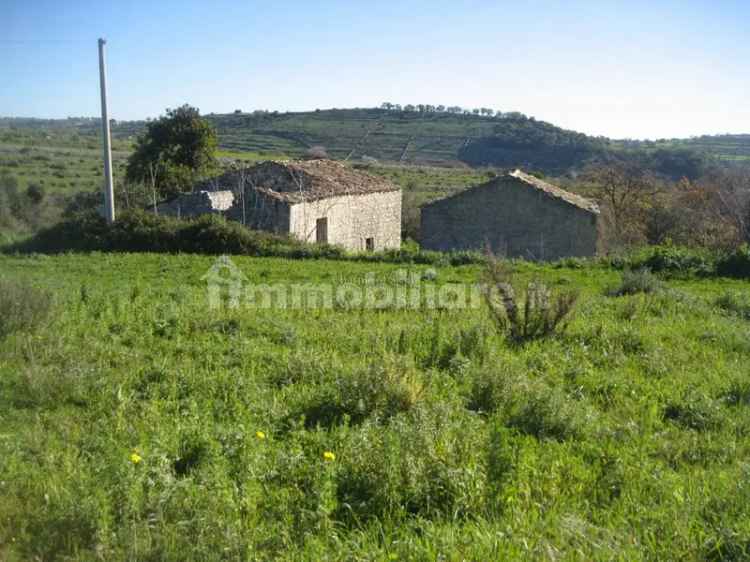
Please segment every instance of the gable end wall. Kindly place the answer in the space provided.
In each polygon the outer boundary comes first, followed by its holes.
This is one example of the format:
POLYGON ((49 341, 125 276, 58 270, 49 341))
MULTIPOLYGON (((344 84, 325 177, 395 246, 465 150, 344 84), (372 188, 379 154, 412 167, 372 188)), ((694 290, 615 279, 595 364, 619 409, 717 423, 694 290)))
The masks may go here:
POLYGON ((333 197, 291 205, 290 211, 289 232, 303 241, 316 242, 316 220, 324 217, 328 219, 328 243, 342 246, 348 250, 361 251, 366 249, 365 244, 366 238, 374 238, 374 250, 380 250, 400 247, 401 239, 401 217, 402 197, 400 191, 389 191, 358 195, 350 195, 333 197))
POLYGON ((552 260, 564 257, 583 257, 596 255, 598 238, 598 215, 507 178, 499 178, 496 181, 424 207, 421 218, 421 230, 422 248, 430 250, 483 250, 488 243, 496 255, 537 260, 552 260))

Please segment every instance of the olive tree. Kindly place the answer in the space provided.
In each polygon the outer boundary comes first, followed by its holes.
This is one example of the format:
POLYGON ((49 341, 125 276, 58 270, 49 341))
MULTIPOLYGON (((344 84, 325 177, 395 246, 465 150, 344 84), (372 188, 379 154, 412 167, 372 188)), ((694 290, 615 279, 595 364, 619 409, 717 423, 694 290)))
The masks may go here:
POLYGON ((128 160, 126 177, 129 182, 140 183, 153 182, 160 195, 167 196, 189 189, 196 180, 214 171, 217 166, 216 156, 217 140, 216 132, 210 123, 200 116, 199 110, 186 104, 176 109, 167 109, 166 115, 148 123, 146 132, 138 138, 134 152, 128 160))

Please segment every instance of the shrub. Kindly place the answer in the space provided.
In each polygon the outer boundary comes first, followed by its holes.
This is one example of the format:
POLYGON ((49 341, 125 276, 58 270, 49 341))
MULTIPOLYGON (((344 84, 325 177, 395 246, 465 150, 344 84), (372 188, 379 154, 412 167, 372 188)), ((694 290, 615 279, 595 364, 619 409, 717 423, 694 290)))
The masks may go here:
POLYGON ((686 275, 695 274, 703 275, 713 273, 715 266, 715 260, 712 254, 704 250, 667 245, 650 248, 630 260, 630 269, 647 269, 656 273, 665 273, 686 275))
POLYGON ((299 259, 344 259, 357 261, 440 265, 480 263, 485 259, 476 252, 463 252, 449 253, 420 251, 411 246, 379 252, 349 253, 339 247, 322 244, 307 244, 291 237, 251 230, 238 223, 214 214, 188 219, 160 216, 141 210, 127 210, 120 213, 112 226, 108 226, 99 214, 88 209, 98 204, 98 194, 80 194, 68 206, 65 212, 67 219, 36 234, 33 238, 4 249, 11 252, 59 253, 69 251, 112 251, 221 254, 239 254, 268 257, 272 256, 299 259))
POLYGON ((38 327, 48 318, 52 304, 52 295, 47 291, 24 285, 18 282, 0 279, 0 340, 17 331, 29 331, 38 327))
POLYGON ((580 409, 560 392, 546 387, 532 387, 525 397, 524 403, 514 412, 508 418, 506 425, 538 439, 549 439, 562 441, 580 436, 582 432, 583 422, 580 409))
POLYGON ((716 298, 715 305, 719 308, 725 311, 736 315, 745 319, 750 319, 750 300, 743 293, 728 291, 716 298))
POLYGON ((237 223, 233 223, 215 215, 207 215, 188 220, 153 215, 143 211, 124 211, 112 226, 108 226, 102 217, 93 212, 77 213, 70 218, 42 231, 25 243, 16 246, 11 250, 54 253, 69 251, 112 251, 191 252, 213 254, 230 253, 263 256, 277 255, 291 257, 309 252, 311 257, 333 255, 340 250, 325 246, 309 246, 286 237, 250 230, 237 223))
POLYGON ((534 436, 538 439, 548 439, 560 441, 578 437, 584 432, 586 409, 584 404, 572 400, 561 391, 557 389, 518 373, 514 367, 505 365, 498 369, 483 369, 475 375, 467 406, 472 410, 495 415, 507 428, 512 428, 521 433, 534 436))
POLYGON ((346 417, 355 425, 371 417, 381 420, 385 420, 400 412, 408 411, 417 403, 424 389, 424 385, 416 372, 409 369, 393 366, 373 365, 361 372, 346 374, 337 379, 335 384, 322 384, 314 395, 311 401, 304 405, 302 413, 305 417, 305 423, 308 427, 323 426, 330 426, 343 422, 346 417))
POLYGON ((413 516, 423 519, 463 519, 472 516, 481 510, 486 477, 483 468, 483 453, 476 440, 465 437, 479 431, 476 421, 469 416, 452 414, 442 406, 431 408, 420 406, 405 414, 394 418, 387 433, 375 425, 366 424, 350 443, 352 454, 343 459, 337 477, 336 489, 338 508, 334 513, 335 518, 347 525, 355 525, 374 519, 397 521, 413 516))
POLYGON ((26 193, 27 198, 35 205, 41 204, 44 199, 46 194, 44 188, 40 185, 35 183, 31 183, 27 188, 26 193))
POLYGON ((697 431, 705 431, 718 428, 722 422, 722 417, 720 407, 720 403, 707 397, 700 395, 686 397, 682 402, 674 402, 667 405, 663 414, 664 421, 669 421, 685 429, 691 429, 697 431))
POLYGON ((718 275, 727 277, 744 278, 750 277, 750 247, 746 244, 740 247, 733 252, 725 256, 718 261, 716 268, 718 275))
POLYGON ((662 287, 661 281, 647 268, 636 270, 627 270, 622 273, 622 278, 619 286, 607 290, 608 296, 618 296, 631 295, 641 293, 649 294, 658 292, 662 287))
POLYGON ((521 342, 545 337, 564 331, 569 317, 578 298, 578 291, 561 291, 554 293, 545 285, 538 281, 528 283, 523 301, 518 300, 512 282, 512 272, 492 256, 488 254, 488 264, 485 275, 486 283, 484 291, 485 301, 498 332, 505 334, 510 341, 521 342))

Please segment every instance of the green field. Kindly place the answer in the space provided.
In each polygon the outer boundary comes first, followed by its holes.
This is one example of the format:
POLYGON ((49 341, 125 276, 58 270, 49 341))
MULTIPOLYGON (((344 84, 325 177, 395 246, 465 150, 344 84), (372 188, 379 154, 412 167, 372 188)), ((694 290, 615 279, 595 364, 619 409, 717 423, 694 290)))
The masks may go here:
MULTIPOLYGON (((103 175, 103 160, 101 142, 101 136, 92 132, 83 134, 71 129, 26 130, 0 130, 0 173, 7 173, 16 177, 22 189, 33 183, 42 186, 48 193, 61 194, 71 194, 83 191, 90 191, 101 187, 103 175)), ((121 178, 124 174, 124 167, 131 150, 131 144, 123 140, 114 140, 113 146, 114 174, 121 178)))
MULTIPOLYGON (((133 254, 0 256, 0 278, 48 289, 54 296, 53 314, 39 329, 13 332, 0 342, 0 560, 26 560, 741 560, 750 557, 750 378, 749 309, 726 304, 748 299, 748 282, 713 279, 670 280, 660 292, 622 297, 604 296, 621 274, 596 263, 579 268, 518 264, 520 280, 539 278, 555 288, 582 291, 573 320, 566 334, 513 346, 498 335, 483 308, 364 309, 359 307, 211 310, 202 277, 214 261, 208 256, 133 254), (730 290, 741 295, 716 301, 730 290)), ((232 257, 250 283, 285 286, 306 282, 334 287, 405 286, 426 291, 477 281, 480 266, 426 268, 421 266, 232 257)))
POLYGON ((750 135, 746 134, 706 136, 695 137, 688 139, 682 139, 662 140, 652 143, 640 143, 640 146, 651 147, 667 147, 688 148, 713 155, 722 161, 740 163, 746 163, 750 162, 750 135))

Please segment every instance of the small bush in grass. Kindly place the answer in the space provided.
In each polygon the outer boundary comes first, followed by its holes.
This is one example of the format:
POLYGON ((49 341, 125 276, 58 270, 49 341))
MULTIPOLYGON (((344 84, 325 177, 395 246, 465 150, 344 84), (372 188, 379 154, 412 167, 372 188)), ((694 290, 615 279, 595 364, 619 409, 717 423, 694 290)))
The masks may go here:
POLYGON ((701 275, 711 274, 715 268, 715 257, 710 251, 669 245, 651 247, 637 254, 630 260, 632 269, 646 268, 653 272, 682 275, 696 274, 701 275))
POLYGON ((750 299, 745 295, 739 292, 728 291, 716 298, 715 305, 719 308, 725 311, 736 315, 745 319, 750 319, 750 299))
POLYGON ((627 270, 622 273, 622 277, 620 285, 607 290, 608 296, 617 296, 632 295, 640 293, 650 294, 658 292, 662 289, 662 283, 648 268, 643 268, 638 270, 627 270))
POLYGON ((517 343, 550 336, 554 334, 563 332, 578 297, 578 291, 566 290, 553 293, 547 286, 538 281, 530 282, 527 286, 523 300, 518 299, 512 283, 513 277, 512 272, 493 256, 488 253, 488 263, 485 275, 486 282, 484 291, 485 301, 496 328, 510 340, 517 343))
POLYGON ((15 281, 0 279, 0 339, 1 339, 16 331, 29 331, 35 329, 48 318, 52 304, 52 295, 47 291, 24 285, 15 281))
POLYGON ((411 411, 393 418, 386 433, 375 424, 366 423, 359 432, 353 435, 349 458, 342 457, 336 488, 338 508, 333 515, 344 525, 357 525, 374 518, 382 520, 399 521, 414 517, 424 520, 449 518, 457 521, 472 516, 481 511, 486 480, 483 451, 477 444, 476 435, 481 431, 476 419, 462 413, 452 413, 443 405, 419 405, 411 411))
POLYGON ((583 430, 583 421, 580 409, 560 392, 551 388, 541 386, 531 388, 520 407, 510 415, 506 423, 510 427, 515 428, 523 433, 534 436, 539 439, 550 439, 560 441, 579 437, 583 430))
POLYGON ((505 365, 496 370, 483 369, 475 375, 467 405, 469 409, 488 414, 494 414, 505 426, 540 439, 548 439, 562 441, 581 436, 584 432, 587 409, 584 403, 576 402, 559 390, 519 373, 516 367, 505 365))
POLYGON ((734 406, 743 406, 750 405, 750 382, 743 379, 734 380, 730 385, 727 391, 723 393, 721 397, 727 405, 734 406))
POLYGON ((394 365, 373 365, 362 371, 343 375, 333 384, 323 384, 303 409, 306 427, 337 425, 347 418, 355 425, 370 417, 380 420, 385 420, 400 412, 408 411, 418 402, 424 390, 424 384, 416 371, 394 365))
POLYGON ((718 261, 716 268, 718 275, 727 277, 744 278, 750 277, 750 247, 746 244, 725 256, 718 261))
POLYGON ((704 431, 716 429, 720 427, 722 423, 722 416, 719 402, 702 395, 694 395, 686 397, 682 402, 673 402, 667 405, 664 410, 663 417, 665 421, 669 421, 685 429, 691 429, 697 431, 704 431))

